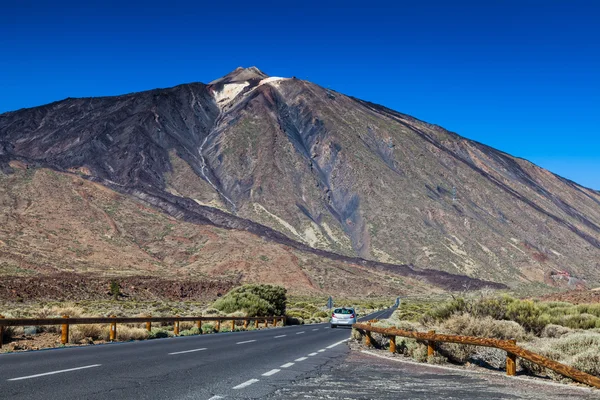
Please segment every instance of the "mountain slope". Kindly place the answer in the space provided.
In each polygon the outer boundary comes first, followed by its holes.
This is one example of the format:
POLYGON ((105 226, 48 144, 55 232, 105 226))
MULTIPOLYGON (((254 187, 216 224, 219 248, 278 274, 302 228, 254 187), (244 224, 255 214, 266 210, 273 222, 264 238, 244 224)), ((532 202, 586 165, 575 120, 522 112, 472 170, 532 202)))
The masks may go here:
POLYGON ((151 204, 179 218, 193 222, 245 230, 300 249, 315 249, 340 255, 393 264, 406 264, 515 285, 552 280, 551 275, 560 269, 597 284, 600 280, 600 195, 527 162, 400 113, 295 79, 269 77, 255 68, 238 69, 207 85, 197 83, 115 97, 66 100, 39 107, 0 115, 0 165, 8 173, 10 160, 75 172, 151 204))

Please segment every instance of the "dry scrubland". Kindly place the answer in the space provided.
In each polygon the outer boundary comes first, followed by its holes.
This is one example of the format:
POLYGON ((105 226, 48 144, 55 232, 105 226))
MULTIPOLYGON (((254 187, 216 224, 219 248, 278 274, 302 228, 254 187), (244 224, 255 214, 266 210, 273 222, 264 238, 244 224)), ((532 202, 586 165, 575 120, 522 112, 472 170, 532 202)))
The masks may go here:
MULTIPOLYGON (((516 339, 520 346, 593 375, 600 376, 600 304, 573 304, 565 302, 550 302, 516 299, 507 295, 495 296, 482 294, 468 298, 462 297, 444 301, 412 300, 404 302, 389 319, 376 322, 374 326, 391 327, 414 331, 425 331, 434 330, 439 333, 484 337, 500 339, 516 339)), ((427 358, 427 345, 414 339, 396 337, 397 351, 417 361, 438 364, 448 363, 502 370, 505 366, 506 352, 497 349, 439 342, 435 356, 427 358)), ((569 379, 519 358, 518 371, 523 374, 543 375, 559 381, 570 381, 569 379)), ((388 340, 378 334, 374 334, 374 342, 376 347, 388 347, 388 340)), ((352 338, 362 340, 360 333, 354 329, 352 338)))
MULTIPOLYGON (((139 302, 126 300, 65 302, 7 303, 0 303, 1 314, 8 318, 59 318, 66 314, 71 317, 128 316, 217 316, 231 316, 240 317, 247 316, 288 315, 288 323, 299 324, 324 322, 329 320, 329 312, 323 309, 328 297, 288 297, 285 288, 268 285, 245 285, 232 290, 214 302, 169 302, 165 301, 139 302)), ((9 343, 0 350, 5 352, 61 346, 59 339, 60 326, 44 326, 40 327, 7 327, 4 331, 3 343, 9 343)), ((146 331, 144 324, 118 324, 118 340, 123 341, 153 339, 173 336, 173 325, 169 323, 154 323, 151 332, 146 331)), ((69 328, 69 345, 95 344, 107 342, 109 338, 109 325, 91 324, 89 325, 74 325, 69 328)), ((360 316, 391 306, 391 299, 375 299, 365 300, 335 299, 336 306, 356 306, 360 316)), ((180 336, 194 335, 200 333, 192 322, 180 322, 180 336)), ((214 323, 206 322, 202 324, 202 333, 214 333, 216 329, 214 323)), ((227 332, 231 330, 230 323, 222 323, 219 332, 227 332)), ((241 321, 234 329, 243 330, 241 321)), ((252 323, 248 329, 254 329, 252 323)))

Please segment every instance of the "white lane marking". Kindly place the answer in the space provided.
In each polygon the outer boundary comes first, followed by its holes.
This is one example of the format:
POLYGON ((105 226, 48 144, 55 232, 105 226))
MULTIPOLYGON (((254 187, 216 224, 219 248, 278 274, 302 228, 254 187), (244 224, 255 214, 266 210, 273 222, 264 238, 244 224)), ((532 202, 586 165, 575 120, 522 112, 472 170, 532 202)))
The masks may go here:
POLYGON ((287 336, 288 335, 279 335, 277 336, 273 337, 275 338, 279 338, 287 336))
POLYGON ((307 359, 307 357, 303 357, 299 358, 295 360, 294 361, 298 362, 303 361, 307 359))
POLYGON ((281 371, 280 369, 273 369, 267 372, 262 374, 262 376, 270 376, 275 374, 281 371))
POLYGON ((312 331, 318 331, 318 328, 314 328, 316 329, 312 329, 312 331))
POLYGON ((207 350, 207 348, 198 348, 200 349, 195 349, 183 351, 168 353, 168 355, 175 355, 187 353, 196 352, 200 351, 207 350))
POLYGON ((317 351, 320 353, 324 352, 327 350, 325 349, 321 349, 317 351))
POLYGON ((292 362, 288 362, 288 363, 281 365, 280 368, 288 368, 294 365, 294 363, 292 362))
POLYGON ((349 340, 350 339, 347 339, 343 340, 339 342, 338 342, 326 347, 327 349, 331 349, 332 348, 349 340))
POLYGON ((306 332, 304 331, 300 331, 302 332, 298 332, 295 334, 303 334, 306 332))
POLYGON ((15 381, 28 379, 40 377, 44 376, 57 374, 67 372, 75 371, 79 370, 92 368, 101 366, 101 364, 93 364, 95 365, 90 365, 86 366, 67 369, 63 370, 59 370, 45 373, 37 374, 33 375, 7 379, 7 381, 15 381))
POLYGON ((216 395, 212 397, 207 400, 214 400, 223 399, 224 397, 216 395))
POLYGON ((245 341, 238 342, 235 344, 244 344, 249 343, 256 342, 256 340, 249 340, 245 341))
POLYGON ((329 329, 331 327, 325 327, 322 329, 329 329))
POLYGON ((233 387, 233 389, 241 389, 251 385, 259 381, 258 379, 251 379, 243 383, 233 387))
POLYGON ((319 353, 314 352, 309 354, 307 355, 309 356, 314 356, 318 354, 319 353))

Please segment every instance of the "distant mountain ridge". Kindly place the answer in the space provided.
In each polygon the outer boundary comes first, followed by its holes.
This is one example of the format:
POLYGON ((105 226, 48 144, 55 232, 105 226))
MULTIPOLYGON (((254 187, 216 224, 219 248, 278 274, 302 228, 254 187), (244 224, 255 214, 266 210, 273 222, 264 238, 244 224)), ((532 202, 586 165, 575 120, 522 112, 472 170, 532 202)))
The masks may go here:
POLYGON ((176 217, 196 223, 243 230, 304 251, 387 270, 407 268, 404 273, 423 269, 443 271, 513 286, 542 282, 553 284, 553 273, 564 270, 594 284, 600 282, 600 193, 560 177, 530 163, 409 116, 293 78, 270 77, 255 67, 238 69, 208 84, 193 83, 120 96, 66 100, 0 115, 0 167, 4 173, 11 173, 11 160, 75 173, 151 204, 176 217))

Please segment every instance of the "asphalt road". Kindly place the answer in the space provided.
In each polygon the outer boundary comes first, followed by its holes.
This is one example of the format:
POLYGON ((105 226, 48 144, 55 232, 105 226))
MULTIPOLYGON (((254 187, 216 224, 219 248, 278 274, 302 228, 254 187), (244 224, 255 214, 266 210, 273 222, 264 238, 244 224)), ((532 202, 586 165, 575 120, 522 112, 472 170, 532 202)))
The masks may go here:
MULTIPOLYGON (((315 372, 323 366, 346 356, 348 349, 344 342, 350 337, 350 328, 329 329, 329 324, 317 324, 242 332, 238 332, 81 347, 75 347, 0 355, 0 399, 29 399, 41 396, 46 399, 186 399, 263 398, 288 385, 298 378, 315 372)), ((385 318, 394 310, 388 309, 360 319, 385 318)))

